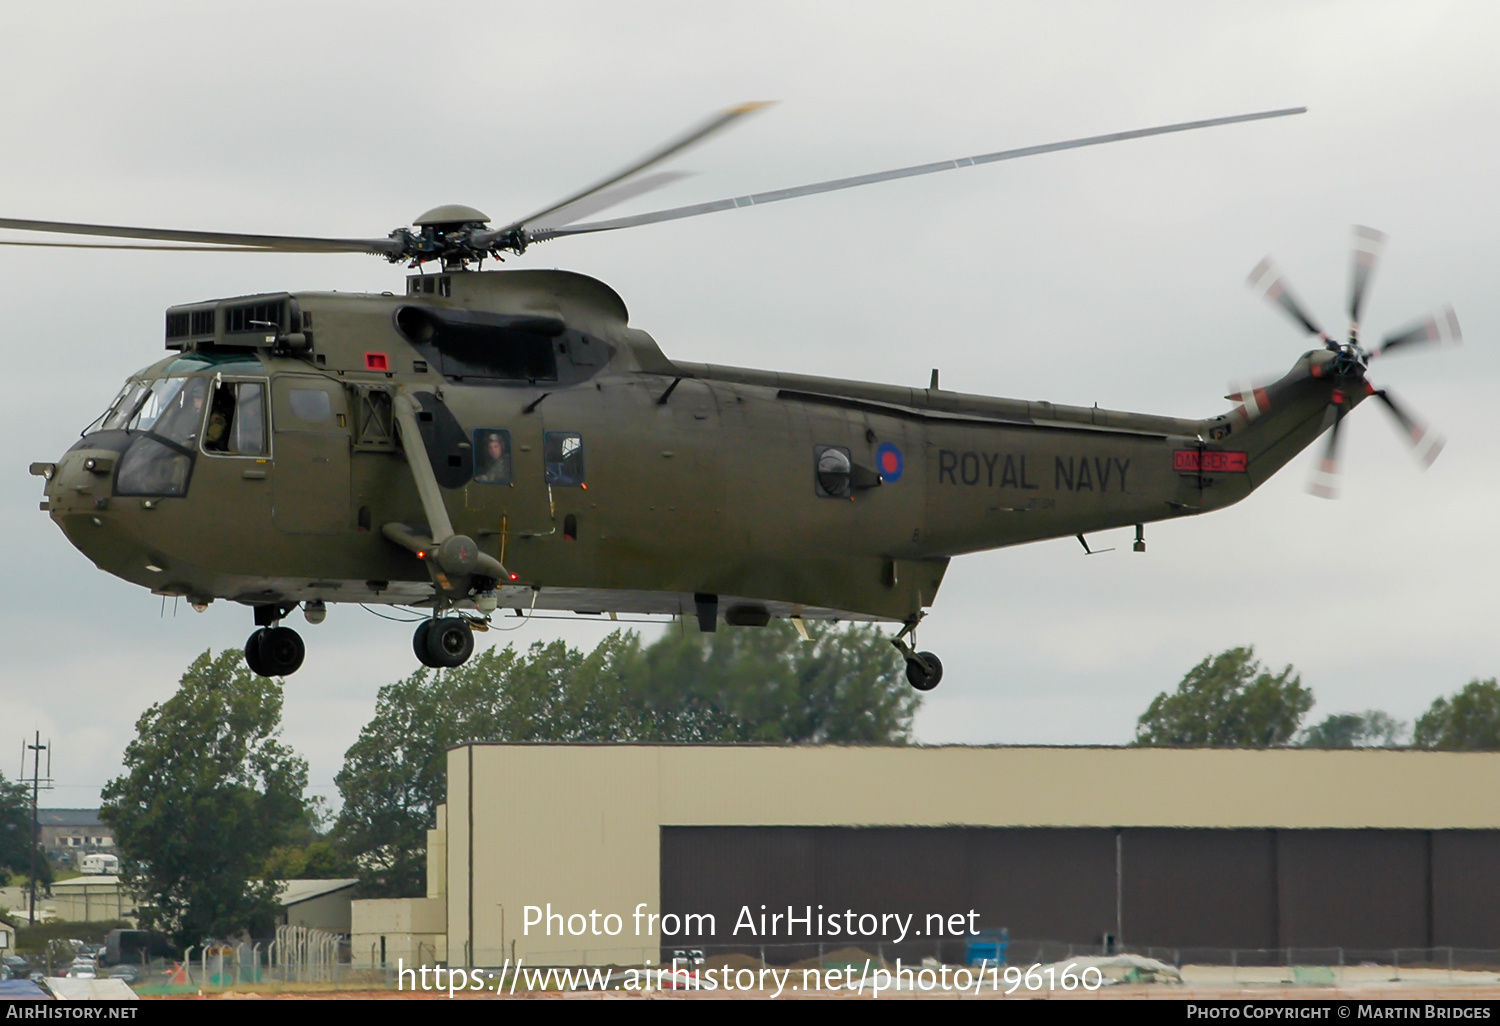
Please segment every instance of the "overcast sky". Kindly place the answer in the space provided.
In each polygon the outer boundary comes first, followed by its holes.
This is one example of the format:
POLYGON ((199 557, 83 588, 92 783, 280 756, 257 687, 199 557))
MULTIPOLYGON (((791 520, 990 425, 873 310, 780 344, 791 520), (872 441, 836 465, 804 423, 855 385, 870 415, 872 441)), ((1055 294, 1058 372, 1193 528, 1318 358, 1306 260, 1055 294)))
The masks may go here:
MULTIPOLYGON (((955 559, 919 640, 945 660, 946 678, 917 718, 924 743, 1125 743, 1149 700, 1207 654, 1245 643, 1276 667, 1294 663, 1319 700, 1313 716, 1375 707, 1409 721, 1439 695, 1500 671, 1495 584, 1500 575, 1500 435, 1491 424, 1500 300, 1496 287, 1500 8, 1484 3, 752 3, 299 3, 18 5, 9 10, 0 80, 0 216, 298 234, 381 235, 440 202, 470 203, 501 220, 544 205, 732 102, 782 102, 671 165, 697 174, 620 213, 1110 131, 1305 103, 1305 116, 1028 159, 539 247, 512 266, 562 266, 607 280, 669 356, 920 386, 937 365, 949 389, 1194 417, 1222 411, 1226 381, 1284 371, 1308 345, 1243 285, 1251 266, 1272 252, 1320 319, 1341 328, 1351 224, 1372 224, 1392 236, 1365 314, 1368 336, 1453 301, 1466 347, 1390 358, 1371 373, 1449 436, 1443 457, 1423 475, 1374 403, 1348 422, 1344 497, 1334 504, 1306 494, 1307 452, 1242 505, 1202 518, 1147 528, 1148 553, 1132 554, 1126 531, 1092 540, 1119 550, 1090 558, 1070 539, 955 559)), ((37 507, 42 491, 26 464, 58 457, 133 371, 161 357, 162 309, 175 303, 269 290, 399 290, 404 272, 370 257, 46 252, 0 250, 9 401, 1 404, 0 518, 8 545, 0 687, 0 770, 14 777, 23 733, 55 740, 53 806, 92 806, 147 705, 166 698, 196 654, 242 644, 252 628, 249 609, 221 602, 199 616, 95 570, 37 507)), ((315 791, 328 797, 343 754, 373 710, 377 687, 415 669, 408 629, 338 606, 321 627, 302 627, 309 657, 286 687, 286 739, 310 760, 315 791)), ((602 629, 547 621, 500 638, 594 644, 602 629)))

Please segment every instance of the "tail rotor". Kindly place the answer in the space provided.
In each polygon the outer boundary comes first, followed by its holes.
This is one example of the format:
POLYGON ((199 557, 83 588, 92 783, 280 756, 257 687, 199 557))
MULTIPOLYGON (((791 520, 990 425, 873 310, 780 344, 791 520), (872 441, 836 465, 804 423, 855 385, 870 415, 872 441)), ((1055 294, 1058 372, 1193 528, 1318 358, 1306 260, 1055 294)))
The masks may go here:
MULTIPOLYGON (((1365 349, 1359 341, 1362 314, 1387 236, 1373 228, 1354 226, 1348 307, 1349 329, 1346 342, 1335 341, 1315 321, 1268 258, 1259 262, 1246 283, 1308 334, 1317 337, 1334 358, 1314 365, 1313 376, 1335 379, 1324 427, 1328 432, 1322 456, 1307 489, 1322 498, 1337 498, 1340 477, 1339 444, 1341 423, 1354 404, 1350 396, 1375 397, 1398 425, 1423 468, 1431 465, 1445 444, 1444 439, 1411 413, 1385 389, 1379 389, 1365 379, 1370 359, 1398 350, 1460 343, 1462 336, 1452 305, 1406 328, 1386 335, 1374 349, 1365 349)), ((1237 411, 1246 422, 1264 412, 1268 404, 1264 389, 1242 388, 1228 396, 1240 404, 1237 411)))

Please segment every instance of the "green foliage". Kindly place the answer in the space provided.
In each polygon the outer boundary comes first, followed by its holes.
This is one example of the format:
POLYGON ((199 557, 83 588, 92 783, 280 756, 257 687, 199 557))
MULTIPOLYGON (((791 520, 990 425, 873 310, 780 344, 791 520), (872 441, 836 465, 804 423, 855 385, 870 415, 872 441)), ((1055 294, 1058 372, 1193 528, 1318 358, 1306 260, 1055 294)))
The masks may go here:
POLYGON ((803 642, 790 625, 779 621, 761 629, 724 627, 710 635, 675 627, 647 648, 633 632, 614 632, 587 655, 560 642, 534 644, 524 655, 512 648, 484 650, 458 669, 437 672, 423 669, 380 690, 375 715, 352 746, 336 782, 345 801, 335 829, 345 850, 356 857, 368 895, 413 896, 424 892, 425 829, 432 825, 435 807, 443 801, 447 749, 470 741, 827 742, 900 744, 909 740, 918 697, 905 685, 900 657, 874 626, 854 626, 818 632, 812 642, 803 642))
POLYGON ((1303 746, 1320 748, 1399 747, 1407 729, 1407 725, 1378 710, 1368 710, 1362 713, 1333 714, 1303 731, 1297 743, 1303 746))
POLYGON ((1148 746, 1243 747, 1267 747, 1289 743, 1314 702, 1312 690, 1304 688, 1290 664, 1274 676, 1255 661, 1253 647, 1231 649, 1203 660, 1184 677, 1174 694, 1160 693, 1139 719, 1134 744, 1148 746))
POLYGON ((317 838, 308 843, 281 845, 272 850, 261 870, 261 877, 268 880, 315 879, 337 879, 355 876, 355 866, 331 839, 317 838))
POLYGON ((278 740, 282 703, 279 684, 249 672, 238 650, 226 649, 216 658, 206 651, 185 672, 175 696, 148 709, 137 722, 138 737, 125 749, 126 774, 106 784, 100 818, 112 827, 122 854, 122 872, 142 903, 142 924, 170 933, 179 944, 195 944, 210 936, 226 936, 243 929, 269 929, 275 909, 276 884, 258 879, 272 849, 304 835, 313 815, 305 800, 307 764, 278 740))
POLYGON ((1416 722, 1413 743, 1415 747, 1446 750, 1500 750, 1500 686, 1494 677, 1486 680, 1475 679, 1450 698, 1439 697, 1416 722))
MULTIPOLYGON (((29 873, 32 854, 32 824, 30 791, 28 785, 9 781, 0 773, 0 876, 8 870, 20 874, 29 873)), ((42 866, 46 860, 38 855, 38 867, 42 866)))

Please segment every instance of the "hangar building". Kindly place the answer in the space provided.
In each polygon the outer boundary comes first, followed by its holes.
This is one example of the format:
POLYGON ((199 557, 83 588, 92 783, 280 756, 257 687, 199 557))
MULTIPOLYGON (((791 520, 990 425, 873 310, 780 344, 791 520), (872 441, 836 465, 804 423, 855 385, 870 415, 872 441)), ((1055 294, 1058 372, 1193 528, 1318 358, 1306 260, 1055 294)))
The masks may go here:
POLYGON ((956 961, 967 930, 1006 927, 1012 937, 1098 945, 1106 934, 1131 947, 1392 949, 1445 947, 1500 950, 1500 754, 1385 750, 485 744, 471 744, 448 754, 448 801, 429 837, 427 898, 355 904, 356 951, 442 951, 451 965, 495 966, 518 956, 530 964, 639 964, 680 948, 765 952, 770 961, 789 961, 822 944, 921 958, 946 941, 943 957, 956 961))

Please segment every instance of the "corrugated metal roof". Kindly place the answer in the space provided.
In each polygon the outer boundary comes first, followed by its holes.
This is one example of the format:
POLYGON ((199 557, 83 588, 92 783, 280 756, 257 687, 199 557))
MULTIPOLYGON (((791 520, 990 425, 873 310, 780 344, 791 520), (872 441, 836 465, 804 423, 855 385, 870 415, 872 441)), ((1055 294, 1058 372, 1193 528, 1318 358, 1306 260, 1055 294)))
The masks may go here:
POLYGON ((94 809, 38 809, 37 816, 39 826, 88 827, 104 827, 99 817, 99 809, 94 809))
POLYGON ((295 879, 282 882, 278 897, 279 904, 289 906, 355 886, 359 883, 358 879, 295 879))

